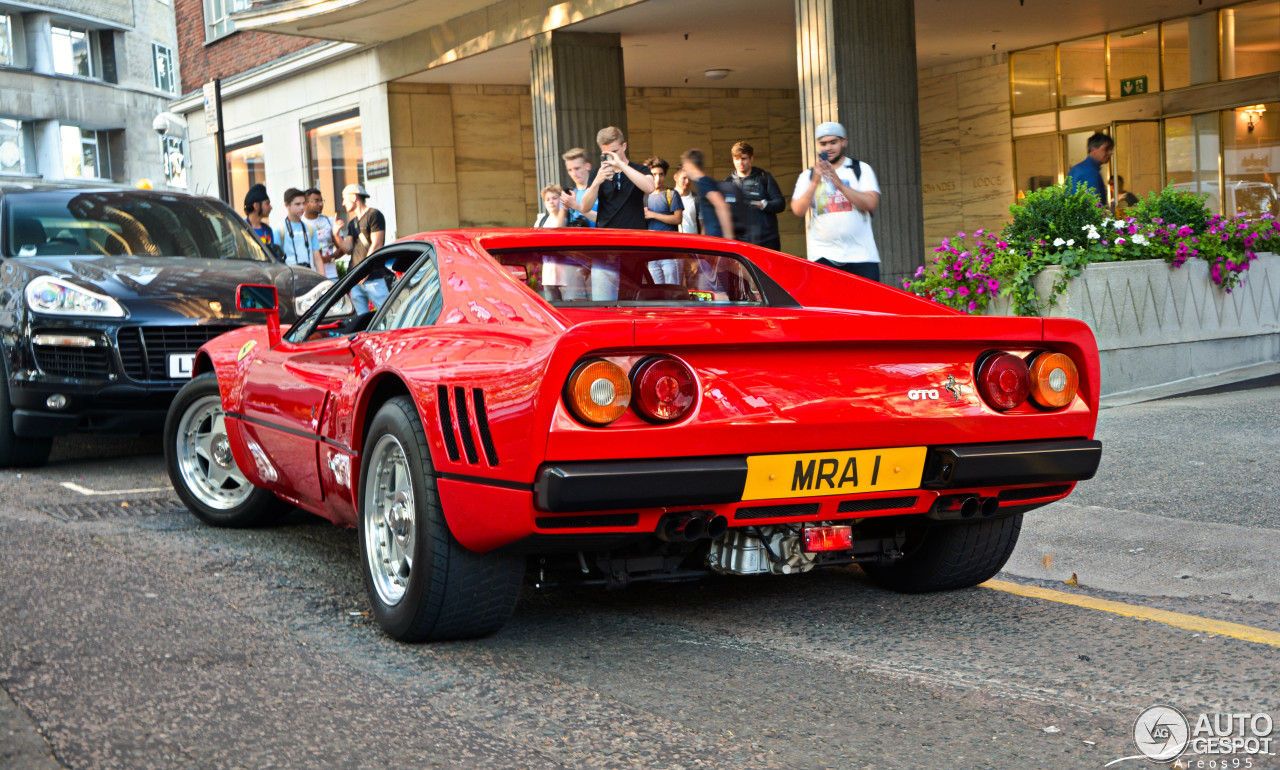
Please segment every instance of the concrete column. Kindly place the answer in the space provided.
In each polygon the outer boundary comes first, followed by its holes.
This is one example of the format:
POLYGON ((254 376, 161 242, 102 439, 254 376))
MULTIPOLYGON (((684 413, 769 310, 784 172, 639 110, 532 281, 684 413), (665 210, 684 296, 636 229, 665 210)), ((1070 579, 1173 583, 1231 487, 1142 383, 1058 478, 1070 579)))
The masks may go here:
POLYGON ((594 137, 600 129, 610 125, 626 130, 626 107, 622 51, 619 33, 580 33, 552 31, 533 38, 531 87, 537 179, 539 189, 550 184, 571 185, 560 155, 572 147, 585 147, 591 155, 598 152, 594 137))
POLYGON ((914 10, 914 0, 796 0, 798 65, 803 149, 807 166, 816 158, 815 128, 823 121, 838 120, 849 131, 849 155, 874 167, 882 196, 872 222, 881 261, 882 282, 895 286, 924 261, 924 247, 914 10))
POLYGON ((44 74, 52 74, 54 70, 52 51, 51 28, 51 18, 46 14, 23 14, 24 39, 28 65, 33 72, 44 74))

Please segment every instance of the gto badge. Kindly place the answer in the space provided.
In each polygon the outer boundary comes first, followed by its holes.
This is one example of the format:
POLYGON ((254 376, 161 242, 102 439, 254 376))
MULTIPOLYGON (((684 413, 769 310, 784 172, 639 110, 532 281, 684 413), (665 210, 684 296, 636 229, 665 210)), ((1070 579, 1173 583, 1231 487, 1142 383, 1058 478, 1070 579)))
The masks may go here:
POLYGON ((946 391, 950 393, 953 398, 953 401, 958 401, 963 393, 963 387, 958 383, 953 375, 949 375, 943 386, 946 391))
POLYGON ((257 340, 250 340, 243 345, 238 352, 237 361, 238 362, 243 360, 257 344, 257 340))
POLYGON ((935 389, 915 389, 908 391, 908 398, 913 401, 926 400, 938 400, 940 396, 939 391, 935 389))

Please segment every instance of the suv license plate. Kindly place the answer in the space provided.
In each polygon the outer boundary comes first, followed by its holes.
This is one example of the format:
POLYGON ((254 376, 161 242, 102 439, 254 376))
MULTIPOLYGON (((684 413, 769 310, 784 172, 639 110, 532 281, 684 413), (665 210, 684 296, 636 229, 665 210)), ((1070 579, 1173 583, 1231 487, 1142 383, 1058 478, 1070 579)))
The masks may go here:
POLYGON ((192 376, 192 370, 194 359, 194 353, 185 353, 181 354, 170 354, 168 358, 168 373, 170 379, 190 379, 192 376))

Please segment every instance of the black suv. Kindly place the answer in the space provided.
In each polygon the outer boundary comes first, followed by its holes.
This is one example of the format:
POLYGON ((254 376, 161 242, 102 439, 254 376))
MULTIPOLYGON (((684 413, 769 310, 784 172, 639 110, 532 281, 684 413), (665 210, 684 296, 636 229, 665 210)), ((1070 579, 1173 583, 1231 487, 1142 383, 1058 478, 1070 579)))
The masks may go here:
POLYGON ((278 290, 282 318, 289 322, 332 284, 313 270, 282 265, 228 206, 214 199, 160 191, 0 188, 0 353, 4 368, 0 383, 0 467, 41 465, 48 459, 53 436, 79 431, 136 434, 160 430, 171 399, 190 376, 193 354, 206 341, 233 328, 262 321, 263 315, 237 311, 234 292, 240 283, 273 284, 278 290))

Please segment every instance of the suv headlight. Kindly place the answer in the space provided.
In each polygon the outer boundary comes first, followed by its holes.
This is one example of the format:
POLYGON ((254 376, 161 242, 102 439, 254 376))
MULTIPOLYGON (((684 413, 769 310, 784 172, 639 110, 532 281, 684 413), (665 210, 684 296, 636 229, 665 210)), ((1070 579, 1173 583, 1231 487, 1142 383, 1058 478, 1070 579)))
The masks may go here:
POLYGON ((323 280, 303 295, 295 297, 295 314, 299 317, 304 313, 332 286, 334 282, 330 280, 323 280))
POLYGON ((47 314, 110 317, 126 317, 126 311, 114 298, 79 287, 61 279, 47 276, 41 276, 34 279, 27 284, 25 291, 26 304, 34 312, 47 314))

